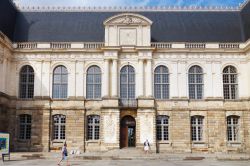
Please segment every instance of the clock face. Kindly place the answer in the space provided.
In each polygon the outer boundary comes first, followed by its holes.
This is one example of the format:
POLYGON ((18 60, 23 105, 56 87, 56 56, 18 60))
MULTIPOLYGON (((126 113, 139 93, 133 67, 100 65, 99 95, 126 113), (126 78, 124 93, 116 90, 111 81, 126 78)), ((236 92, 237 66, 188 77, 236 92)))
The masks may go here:
POLYGON ((126 45, 130 46, 132 45, 136 45, 136 29, 134 28, 129 28, 127 29, 120 29, 120 45, 126 45))

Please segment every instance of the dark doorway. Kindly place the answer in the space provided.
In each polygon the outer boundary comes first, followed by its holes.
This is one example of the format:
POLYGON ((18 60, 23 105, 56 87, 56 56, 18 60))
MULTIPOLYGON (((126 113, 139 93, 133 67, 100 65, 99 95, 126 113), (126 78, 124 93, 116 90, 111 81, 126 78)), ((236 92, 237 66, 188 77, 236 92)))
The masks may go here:
POLYGON ((126 116, 122 118, 120 128, 120 146, 121 148, 128 147, 135 147, 135 143, 136 139, 135 141, 136 133, 136 124, 135 119, 131 116, 126 116))

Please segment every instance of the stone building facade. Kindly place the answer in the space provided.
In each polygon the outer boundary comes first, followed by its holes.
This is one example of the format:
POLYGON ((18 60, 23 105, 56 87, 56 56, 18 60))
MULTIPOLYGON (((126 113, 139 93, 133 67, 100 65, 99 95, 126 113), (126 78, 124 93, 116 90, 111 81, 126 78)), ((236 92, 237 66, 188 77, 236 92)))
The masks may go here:
MULTIPOLYGON (((147 9, 146 15, 134 9, 127 11, 110 13, 106 19, 102 20, 103 36, 103 42, 97 41, 93 35, 93 41, 72 41, 61 36, 68 34, 58 32, 61 39, 45 39, 47 34, 46 30, 35 26, 37 21, 28 19, 36 15, 47 13, 41 9, 30 12, 11 6, 18 13, 15 19, 18 25, 25 20, 30 24, 29 30, 23 31, 22 27, 16 27, 13 37, 3 27, 0 36, 0 131, 11 133, 11 147, 13 151, 54 151, 59 149, 66 140, 69 149, 77 149, 83 152, 88 151, 104 151, 128 147, 142 148, 144 141, 148 139, 154 152, 206 152, 210 153, 219 152, 250 152, 250 78, 249 74, 250 66, 250 44, 247 35, 250 29, 248 22, 243 23, 248 28, 238 34, 241 38, 244 33, 244 40, 236 37, 238 32, 231 34, 225 29, 227 36, 215 33, 217 29, 212 33, 216 38, 206 35, 201 38, 195 38, 195 32, 187 34, 187 41, 154 41, 153 36, 157 33, 154 26, 155 22, 146 16, 150 13, 175 13, 171 9, 162 11, 147 9), (33 33, 44 33, 41 38, 29 38, 33 33), (27 39, 20 37, 24 32, 28 34, 27 39), (21 19, 23 13, 25 19, 21 19)), ((221 13, 230 13, 224 18, 228 18, 233 12, 237 15, 242 12, 241 18, 244 22, 244 16, 250 14, 249 3, 245 5, 236 10, 229 11, 225 10, 219 11, 210 10, 198 11, 198 16, 208 12, 208 18, 210 13, 221 18, 221 13)), ((194 14, 196 8, 189 11, 180 8, 178 13, 194 14)), ((88 16, 103 14, 99 11, 91 11, 88 16)), ((69 15, 72 11, 57 13, 69 15)), ((228 28, 237 31, 237 26, 228 28)), ((0 19, 0 24, 7 23, 0 19)), ((53 25, 46 23, 48 28, 53 25)), ((87 11, 77 11, 81 14, 87 11)), ((218 21, 213 16, 214 22, 218 21)))

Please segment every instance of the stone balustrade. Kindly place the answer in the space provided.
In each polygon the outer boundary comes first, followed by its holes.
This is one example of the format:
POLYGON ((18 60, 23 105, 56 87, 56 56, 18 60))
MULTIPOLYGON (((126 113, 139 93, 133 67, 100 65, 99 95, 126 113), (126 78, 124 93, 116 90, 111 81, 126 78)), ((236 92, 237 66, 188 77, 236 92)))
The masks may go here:
MULTIPOLYGON (((26 43, 15 43, 14 42, 13 47, 17 49, 99 49, 105 47, 105 46, 104 42, 98 42, 78 43, 67 43, 63 42, 43 43, 28 42, 26 43)), ((156 42, 152 42, 150 47, 153 47, 157 49, 230 49, 238 49, 245 48, 247 44, 245 43, 170 43, 156 42)), ((4 38, 6 36, 0 34, 0 38, 4 38)))
POLYGON ((151 43, 151 46, 157 48, 164 49, 168 49, 172 48, 172 44, 170 43, 158 43, 154 42, 156 43, 151 43))
POLYGON ((219 48, 226 49, 239 49, 240 48, 240 44, 236 43, 221 43, 220 45, 219 43, 219 48))
POLYGON ((37 43, 17 43, 17 48, 20 49, 36 49, 37 47, 37 43))
POLYGON ((186 43, 185 46, 185 48, 192 49, 205 49, 206 48, 206 44, 204 43, 186 43))
POLYGON ((104 43, 84 43, 84 48, 87 49, 97 49, 103 47, 104 47, 104 43))

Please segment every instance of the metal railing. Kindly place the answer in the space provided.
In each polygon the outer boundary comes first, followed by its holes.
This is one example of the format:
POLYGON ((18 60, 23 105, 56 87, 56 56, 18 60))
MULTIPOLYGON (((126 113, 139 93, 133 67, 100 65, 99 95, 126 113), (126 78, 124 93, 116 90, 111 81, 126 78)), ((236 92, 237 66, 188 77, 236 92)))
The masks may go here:
POLYGON ((131 108, 137 108, 138 107, 138 103, 136 99, 119 99, 119 105, 120 107, 131 108))

